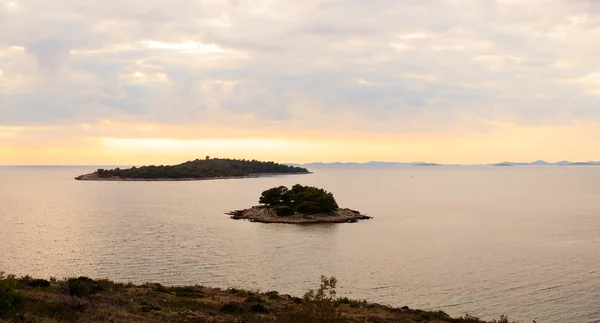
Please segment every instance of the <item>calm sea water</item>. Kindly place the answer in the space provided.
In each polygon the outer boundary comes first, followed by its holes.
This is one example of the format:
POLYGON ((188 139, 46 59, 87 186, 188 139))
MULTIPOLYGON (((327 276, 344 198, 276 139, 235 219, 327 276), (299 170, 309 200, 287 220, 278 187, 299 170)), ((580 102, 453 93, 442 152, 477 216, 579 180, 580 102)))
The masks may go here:
POLYGON ((441 309, 453 315, 472 314, 486 319, 497 318, 502 314, 524 322, 589 322, 600 319, 600 167, 425 167, 374 169, 314 169, 315 174, 282 177, 184 182, 81 182, 73 180, 74 176, 91 171, 90 167, 0 167, 0 271, 21 275, 27 274, 39 277, 84 275, 133 283, 156 282, 173 285, 192 284, 280 291, 301 296, 307 289, 317 287, 320 274, 338 277, 340 295, 392 305, 428 309, 441 309), (333 192, 341 206, 360 210, 375 219, 355 224, 313 225, 303 226, 253 223, 229 219, 225 212, 254 205, 262 190, 279 185, 292 185, 296 183, 319 186, 333 192))

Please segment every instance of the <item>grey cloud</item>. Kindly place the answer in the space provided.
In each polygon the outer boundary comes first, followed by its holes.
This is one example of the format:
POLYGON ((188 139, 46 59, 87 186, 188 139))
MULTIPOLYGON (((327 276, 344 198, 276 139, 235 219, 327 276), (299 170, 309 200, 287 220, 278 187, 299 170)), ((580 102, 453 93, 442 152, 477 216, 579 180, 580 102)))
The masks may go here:
POLYGON ((572 81, 595 71, 599 47, 587 40, 600 36, 600 8, 594 1, 514 2, 492 1, 379 1, 345 0, 293 2, 279 0, 265 1, 228 1, 177 2, 161 0, 89 2, 31 0, 23 3, 19 11, 0 11, 0 83, 0 125, 20 125, 36 123, 65 123, 127 117, 163 123, 191 123, 204 124, 214 122, 247 123, 247 115, 254 115, 256 126, 276 124, 283 128, 295 122, 305 122, 307 127, 313 127, 303 118, 316 108, 309 106, 301 107, 302 96, 319 106, 330 123, 343 128, 346 120, 335 115, 342 111, 363 118, 364 126, 379 132, 383 121, 393 127, 419 115, 419 131, 437 131, 444 122, 474 129, 485 129, 485 120, 499 120, 527 124, 551 124, 600 119, 596 107, 598 98, 582 84, 572 81), (147 48, 143 42, 150 40, 171 45, 188 41, 219 46, 226 54, 182 53, 176 50, 147 48), (33 80, 26 86, 9 92, 7 83, 26 76, 33 80), (12 46, 24 46, 27 52, 18 55, 7 50, 12 46), (151 81, 160 75, 168 77, 165 82, 151 81), (551 67, 558 61, 568 65, 564 68, 551 67), (135 80, 134 73, 141 73, 146 78, 135 80), (32 59, 38 64, 32 67, 28 62, 32 59), (204 84, 214 84, 202 90, 204 84))

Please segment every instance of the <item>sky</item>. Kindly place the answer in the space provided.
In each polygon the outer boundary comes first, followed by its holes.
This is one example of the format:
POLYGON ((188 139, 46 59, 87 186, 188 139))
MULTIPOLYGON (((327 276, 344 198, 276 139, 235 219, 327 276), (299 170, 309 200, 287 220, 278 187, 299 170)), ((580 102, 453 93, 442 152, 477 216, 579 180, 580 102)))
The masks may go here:
POLYGON ((0 165, 74 164, 93 165, 173 164, 206 156, 268 160, 281 162, 344 161, 423 161, 445 163, 476 163, 567 159, 574 161, 600 160, 600 1, 592 0, 207 0, 106 0, 102 1, 44 0, 0 0, 0 165))

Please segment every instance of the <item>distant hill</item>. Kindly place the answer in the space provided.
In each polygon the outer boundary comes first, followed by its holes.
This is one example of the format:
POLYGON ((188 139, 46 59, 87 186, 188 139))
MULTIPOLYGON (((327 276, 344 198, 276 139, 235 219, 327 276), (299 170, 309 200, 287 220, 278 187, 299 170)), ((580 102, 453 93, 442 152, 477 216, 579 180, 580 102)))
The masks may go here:
POLYGON ((525 162, 505 162, 494 164, 487 164, 493 166, 572 166, 583 165, 587 166, 592 165, 600 165, 600 162, 591 161, 587 162, 571 162, 565 160, 553 163, 548 162, 541 160, 529 163, 525 162))
POLYGON ((426 167, 437 166, 443 166, 443 165, 435 163, 417 163, 411 166, 415 166, 426 167))
POLYGON ((538 160, 533 162, 514 162, 506 161, 498 163, 482 164, 441 164, 430 162, 424 162, 420 161, 414 162, 392 162, 372 161, 364 163, 352 162, 331 162, 329 163, 317 162, 302 164, 288 164, 295 166, 322 168, 349 167, 396 167, 419 166, 557 166, 600 165, 600 161, 576 162, 572 162, 564 160, 552 163, 542 160, 538 160))
POLYGON ((163 180, 224 178, 233 177, 241 177, 265 174, 295 174, 310 173, 306 168, 285 165, 276 163, 253 160, 219 159, 212 159, 208 158, 202 160, 198 159, 180 164, 169 166, 150 166, 134 167, 127 169, 98 169, 95 173, 80 176, 75 179, 84 180, 128 180, 143 179, 152 180, 163 179, 163 180))
POLYGON ((493 166, 515 166, 516 164, 508 162, 501 162, 503 163, 493 164, 493 166))
POLYGON ((600 165, 600 162, 594 162, 590 161, 592 162, 576 162, 567 164, 567 166, 596 166, 600 165))
POLYGON ((332 167, 330 168, 341 167, 404 167, 417 165, 424 164, 428 164, 430 163, 418 162, 389 162, 373 161, 364 163, 352 162, 334 162, 328 163, 316 162, 304 164, 300 166, 307 167, 325 168, 332 167))
POLYGON ((562 166, 568 165, 572 163, 570 161, 562 160, 564 161, 560 161, 553 164, 553 165, 562 166))
POLYGON ((552 165, 551 163, 541 160, 536 161, 529 164, 531 165, 540 166, 547 166, 552 165))

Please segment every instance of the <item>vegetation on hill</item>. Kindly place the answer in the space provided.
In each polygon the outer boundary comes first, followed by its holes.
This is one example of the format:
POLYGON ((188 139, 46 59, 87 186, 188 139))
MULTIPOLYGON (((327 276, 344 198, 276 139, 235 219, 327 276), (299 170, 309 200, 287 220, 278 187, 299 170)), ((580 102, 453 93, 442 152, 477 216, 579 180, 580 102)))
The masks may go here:
MULTIPOLYGON (((326 323, 349 322, 425 322, 480 323, 484 322, 473 316, 454 318, 442 311, 430 311, 414 310, 407 307, 398 308, 345 298, 338 298, 336 291, 337 280, 333 277, 329 278, 322 276, 319 289, 307 291, 303 298, 280 294, 274 291, 264 293, 230 288, 225 290, 200 286, 182 286, 170 287, 150 283, 139 285, 116 283, 105 279, 95 280, 85 277, 58 280, 33 279, 29 277, 4 276, 0 272, 0 322, 186 322, 241 322, 326 323)), ((509 323, 508 319, 503 316, 496 323, 509 323)))
POLYGON ((317 187, 305 186, 297 184, 290 189, 284 186, 275 187, 267 190, 262 193, 259 199, 260 203, 275 210, 277 215, 282 216, 289 216, 298 213, 310 215, 310 214, 329 213, 336 211, 339 207, 335 199, 331 193, 317 187))
POLYGON ((304 168, 285 165, 272 162, 265 162, 254 160, 219 159, 206 157, 206 159, 190 161, 178 165, 166 166, 153 166, 134 167, 127 169, 123 169, 117 168, 108 170, 106 169, 98 169, 94 174, 101 178, 114 178, 112 177, 131 179, 170 179, 203 178, 236 177, 248 176, 256 174, 291 174, 308 173, 308 170, 304 168))

